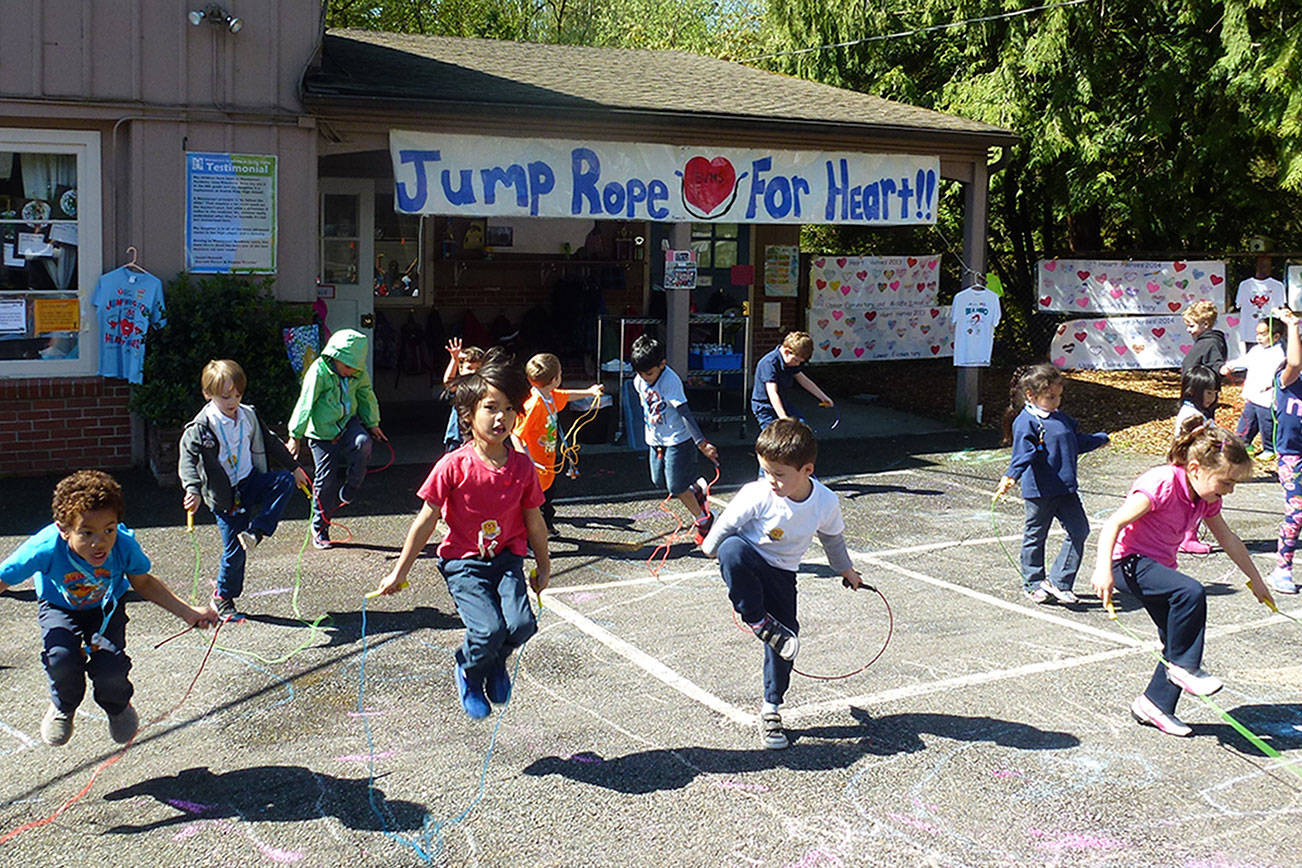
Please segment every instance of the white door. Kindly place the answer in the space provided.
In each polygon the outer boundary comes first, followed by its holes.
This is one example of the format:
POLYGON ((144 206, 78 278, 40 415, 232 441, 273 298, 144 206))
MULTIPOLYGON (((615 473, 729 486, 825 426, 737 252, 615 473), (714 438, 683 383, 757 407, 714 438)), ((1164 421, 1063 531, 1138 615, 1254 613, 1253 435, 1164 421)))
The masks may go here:
POLYGON ((346 328, 356 329, 368 337, 367 369, 373 376, 374 336, 374 182, 369 179, 320 178, 319 182, 320 198, 320 255, 319 272, 327 307, 326 325, 331 332, 346 328))

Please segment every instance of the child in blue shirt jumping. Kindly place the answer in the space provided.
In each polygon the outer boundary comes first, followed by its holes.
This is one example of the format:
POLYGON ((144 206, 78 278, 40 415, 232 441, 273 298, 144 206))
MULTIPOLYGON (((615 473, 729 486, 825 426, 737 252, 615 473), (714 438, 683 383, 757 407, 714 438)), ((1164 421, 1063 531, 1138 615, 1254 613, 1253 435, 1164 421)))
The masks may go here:
POLYGON ((134 688, 128 678, 131 662, 125 651, 126 614, 121 599, 129 589, 192 625, 201 628, 217 622, 218 614, 210 607, 198 608, 188 605, 149 572, 152 564, 122 520, 125 506, 121 488, 111 477, 101 471, 81 470, 61 480, 55 488, 52 505, 54 522, 28 539, 0 565, 0 585, 11 586, 34 576, 43 649, 42 660, 48 677, 51 703, 40 726, 43 740, 52 747, 65 744, 72 734, 75 712, 84 698, 87 674, 92 681, 95 702, 107 713, 110 736, 120 745, 132 741, 140 722, 131 702, 134 688))
POLYGON ((1060 411, 1064 377, 1054 365, 1046 363, 1018 370, 1014 376, 1009 406, 1004 416, 1004 439, 1013 446, 1009 465, 993 496, 998 499, 1020 479, 1025 508, 1025 525, 1021 556, 1023 588, 1030 601, 1039 604, 1054 599, 1061 603, 1079 602, 1072 589, 1089 533, 1089 523, 1078 493, 1076 472, 1078 456, 1110 442, 1107 433, 1079 434, 1076 421, 1060 411), (1048 533, 1055 517, 1068 534, 1047 578, 1045 571, 1045 550, 1048 533))

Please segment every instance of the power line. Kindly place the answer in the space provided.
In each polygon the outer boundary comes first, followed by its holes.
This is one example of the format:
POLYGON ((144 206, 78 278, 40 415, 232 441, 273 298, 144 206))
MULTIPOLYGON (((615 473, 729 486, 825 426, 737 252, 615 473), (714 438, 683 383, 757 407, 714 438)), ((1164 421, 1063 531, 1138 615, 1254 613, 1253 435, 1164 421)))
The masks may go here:
POLYGON ((806 54, 829 49, 848 47, 866 43, 910 36, 936 31, 951 29, 971 24, 988 22, 1022 16, 1033 13, 1083 4, 1091 0, 1065 0, 1065 2, 1050 4, 994 15, 969 19, 911 30, 879 35, 837 43, 779 52, 742 59, 736 62, 745 64, 773 58, 806 54))

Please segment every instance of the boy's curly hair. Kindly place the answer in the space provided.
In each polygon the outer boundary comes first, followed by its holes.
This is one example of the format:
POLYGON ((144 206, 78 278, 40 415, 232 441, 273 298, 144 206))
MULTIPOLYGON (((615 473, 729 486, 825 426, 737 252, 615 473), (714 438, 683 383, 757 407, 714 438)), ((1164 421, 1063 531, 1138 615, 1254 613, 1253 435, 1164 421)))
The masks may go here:
POLYGON ((125 515, 125 503, 121 487, 109 474, 95 470, 79 470, 61 479, 55 488, 52 501, 53 519, 63 527, 70 527, 79 515, 89 512, 104 509, 113 510, 120 522, 125 515))

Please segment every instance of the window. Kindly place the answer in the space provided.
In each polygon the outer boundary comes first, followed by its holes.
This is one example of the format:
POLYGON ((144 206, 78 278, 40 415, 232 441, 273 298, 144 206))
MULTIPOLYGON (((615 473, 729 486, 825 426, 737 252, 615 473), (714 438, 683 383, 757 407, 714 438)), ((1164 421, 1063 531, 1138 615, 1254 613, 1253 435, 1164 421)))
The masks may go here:
POLYGON ((95 314, 90 302, 101 264, 100 161, 98 132, 0 129, 0 376, 92 374, 96 367, 95 314))

